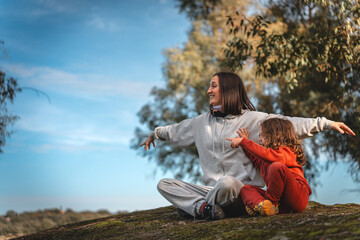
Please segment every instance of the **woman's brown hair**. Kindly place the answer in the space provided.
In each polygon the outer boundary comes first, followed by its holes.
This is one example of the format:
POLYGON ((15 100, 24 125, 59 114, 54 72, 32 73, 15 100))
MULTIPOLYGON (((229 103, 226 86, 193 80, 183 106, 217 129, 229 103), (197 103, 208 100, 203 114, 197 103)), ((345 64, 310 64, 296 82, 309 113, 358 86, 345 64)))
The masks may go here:
POLYGON ((261 123, 261 130, 264 135, 265 143, 265 147, 277 150, 281 146, 286 146, 290 148, 294 151, 297 156, 297 160, 298 164, 302 166, 306 164, 306 159, 304 155, 304 151, 301 145, 298 141, 296 137, 294 129, 292 124, 289 120, 277 118, 271 118, 266 120, 261 123))
POLYGON ((237 74, 229 72, 218 72, 213 75, 219 78, 219 85, 221 94, 222 106, 222 112, 234 115, 240 115, 243 109, 248 109, 252 111, 256 110, 254 106, 251 102, 248 97, 242 80, 237 74))

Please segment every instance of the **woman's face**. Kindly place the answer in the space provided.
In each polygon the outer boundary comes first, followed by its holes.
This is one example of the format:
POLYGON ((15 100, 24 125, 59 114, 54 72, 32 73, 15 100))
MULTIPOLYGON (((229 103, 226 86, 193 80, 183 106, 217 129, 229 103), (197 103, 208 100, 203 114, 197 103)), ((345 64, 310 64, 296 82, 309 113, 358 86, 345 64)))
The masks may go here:
POLYGON ((214 76, 211 80, 210 82, 210 86, 207 92, 208 93, 210 98, 209 103, 214 106, 223 104, 222 103, 221 98, 220 86, 219 85, 219 80, 218 76, 214 76))

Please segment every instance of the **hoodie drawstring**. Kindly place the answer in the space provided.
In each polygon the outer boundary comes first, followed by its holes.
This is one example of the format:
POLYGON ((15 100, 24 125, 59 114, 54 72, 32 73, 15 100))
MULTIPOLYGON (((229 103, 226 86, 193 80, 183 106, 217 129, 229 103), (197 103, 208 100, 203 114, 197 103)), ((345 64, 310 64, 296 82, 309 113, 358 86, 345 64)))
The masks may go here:
POLYGON ((215 159, 215 139, 214 141, 215 135, 215 125, 216 123, 215 118, 212 118, 213 122, 212 127, 211 131, 212 129, 212 147, 213 147, 212 151, 213 159, 215 159))

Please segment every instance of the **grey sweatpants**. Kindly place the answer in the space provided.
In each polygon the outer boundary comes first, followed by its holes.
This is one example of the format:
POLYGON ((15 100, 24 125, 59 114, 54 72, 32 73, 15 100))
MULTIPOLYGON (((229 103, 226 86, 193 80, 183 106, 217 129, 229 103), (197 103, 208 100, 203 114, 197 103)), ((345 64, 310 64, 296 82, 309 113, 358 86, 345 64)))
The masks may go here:
POLYGON ((188 183, 179 180, 171 179, 163 179, 158 182, 157 188, 161 195, 178 208, 182 209, 192 216, 196 216, 199 212, 200 207, 202 203, 206 202, 212 205, 216 204, 222 206, 226 206, 236 202, 238 198, 241 189, 244 185, 243 183, 234 177, 225 175, 219 179, 217 183, 213 186, 205 186, 188 183))

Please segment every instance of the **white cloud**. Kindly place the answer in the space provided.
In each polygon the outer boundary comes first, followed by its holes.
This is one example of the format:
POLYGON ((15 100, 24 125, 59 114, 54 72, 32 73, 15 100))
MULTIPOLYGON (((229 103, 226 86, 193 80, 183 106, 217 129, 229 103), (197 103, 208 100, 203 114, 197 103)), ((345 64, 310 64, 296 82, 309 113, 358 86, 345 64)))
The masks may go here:
MULTIPOLYGON (((120 112, 111 112, 101 111, 102 118, 96 118, 96 113, 85 115, 78 113, 73 109, 60 109, 53 105, 47 104, 43 100, 43 104, 34 104, 33 109, 27 113, 23 113, 16 125, 16 129, 26 131, 36 135, 40 138, 46 139, 45 143, 37 142, 33 142, 29 147, 37 152, 47 152, 54 149, 68 152, 101 150, 103 151, 117 149, 120 147, 128 147, 130 138, 132 137, 134 127, 133 124, 122 129, 122 123, 118 121, 120 112), (114 124, 103 124, 103 117, 114 124)), ((128 113, 135 116, 135 113, 128 113)))
POLYGON ((42 91, 50 91, 54 92, 86 99, 100 99, 101 97, 118 96, 125 96, 131 98, 147 97, 150 90, 153 84, 149 83, 137 82, 126 80, 120 78, 104 75, 80 73, 73 73, 48 67, 38 67, 19 65, 4 65, 5 69, 7 69, 20 80, 21 85, 37 88, 42 91))
POLYGON ((22 8, 11 9, 5 13, 11 15, 20 15, 25 17, 29 20, 36 19, 43 17, 49 16, 55 14, 67 14, 71 13, 80 12, 86 8, 86 2, 82 0, 75 0, 77 1, 69 0, 64 0, 60 1, 56 0, 38 0, 34 1, 27 1, 27 8, 21 9, 22 8))
POLYGON ((59 1, 57 0, 37 0, 38 5, 44 9, 41 11, 46 11, 49 13, 55 12, 60 13, 69 13, 73 12, 79 8, 82 4, 80 3, 83 1, 76 0, 78 1, 66 0, 59 1))
POLYGON ((47 67, 32 67, 20 65, 5 66, 16 78, 20 79, 20 86, 30 86, 45 92, 51 97, 51 104, 42 97, 38 98, 31 94, 20 94, 17 98, 15 103, 10 110, 21 117, 15 126, 15 131, 21 130, 38 136, 41 141, 32 142, 28 147, 37 152, 47 152, 51 150, 72 151, 111 150, 115 148, 124 147, 128 148, 130 140, 133 136, 133 131, 137 123, 136 113, 138 110, 137 106, 148 97, 147 93, 151 87, 150 83, 133 82, 107 76, 77 73, 73 73, 47 67))
POLYGON ((106 31, 115 32, 120 30, 120 26, 113 21, 107 20, 106 20, 103 18, 96 16, 89 21, 88 22, 89 26, 93 27, 100 30, 106 31))

